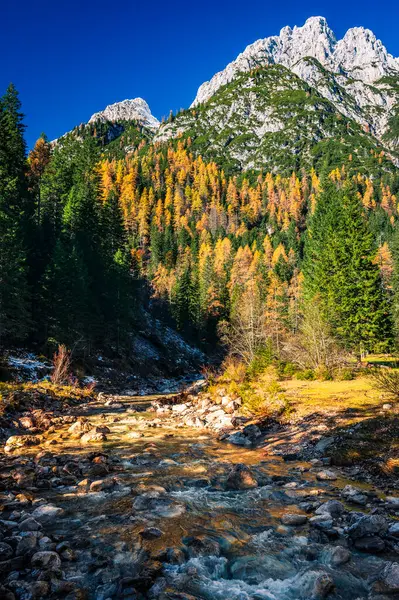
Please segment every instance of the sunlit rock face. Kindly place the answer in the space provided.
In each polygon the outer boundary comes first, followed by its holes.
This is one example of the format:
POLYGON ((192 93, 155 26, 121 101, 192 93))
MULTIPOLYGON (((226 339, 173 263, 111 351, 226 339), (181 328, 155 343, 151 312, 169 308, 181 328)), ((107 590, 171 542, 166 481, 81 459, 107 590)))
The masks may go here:
MULTIPOLYGON (((280 64, 290 69, 310 85, 314 86, 329 99, 336 102, 338 110, 342 110, 342 103, 339 98, 334 96, 330 86, 323 85, 320 66, 328 71, 360 108, 369 107, 368 122, 374 129, 377 135, 382 134, 386 126, 387 113, 394 102, 394 98, 387 88, 386 83, 380 82, 381 78, 388 76, 399 77, 399 59, 389 54, 380 40, 369 30, 362 27, 350 28, 341 40, 337 40, 334 34, 323 17, 310 17, 302 27, 284 27, 278 35, 258 40, 249 46, 232 62, 223 70, 213 76, 210 81, 204 82, 199 88, 192 107, 205 102, 222 86, 230 82, 240 73, 250 71, 257 67, 272 64, 280 64), (318 63, 308 61, 313 58, 318 63)), ((353 112, 349 115, 360 123, 365 124, 365 117, 348 108, 346 112, 353 112)))
POLYGON ((133 99, 129 99, 109 105, 102 111, 93 114, 89 121, 89 123, 100 121, 116 122, 125 121, 136 121, 145 127, 155 130, 159 127, 160 123, 152 114, 146 101, 141 98, 137 98, 133 99))

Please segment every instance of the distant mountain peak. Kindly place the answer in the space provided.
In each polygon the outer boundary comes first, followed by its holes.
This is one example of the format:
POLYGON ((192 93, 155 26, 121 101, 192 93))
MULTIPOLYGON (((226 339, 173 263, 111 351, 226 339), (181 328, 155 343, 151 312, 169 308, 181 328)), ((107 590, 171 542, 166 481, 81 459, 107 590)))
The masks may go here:
POLYGON ((128 99, 109 105, 102 111, 93 114, 89 121, 91 123, 98 121, 107 121, 111 122, 135 120, 147 128, 155 130, 159 128, 160 122, 152 114, 148 104, 143 98, 136 98, 134 99, 128 99))

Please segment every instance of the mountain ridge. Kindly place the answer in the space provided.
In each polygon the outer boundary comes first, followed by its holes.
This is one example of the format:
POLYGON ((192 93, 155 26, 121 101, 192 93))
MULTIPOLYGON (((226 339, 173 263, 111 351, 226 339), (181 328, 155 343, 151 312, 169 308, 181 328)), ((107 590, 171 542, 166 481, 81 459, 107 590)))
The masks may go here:
POLYGON ((220 86, 231 81, 238 72, 247 71, 256 66, 278 63, 291 69, 299 59, 309 56, 317 59, 324 66, 337 72, 344 71, 348 74, 356 70, 357 79, 363 73, 363 83, 372 83, 392 71, 399 73, 399 58, 394 58, 371 30, 361 27, 350 28, 341 40, 337 40, 324 17, 309 17, 302 27, 295 26, 294 28, 287 26, 281 29, 279 36, 271 36, 258 40, 251 44, 221 71, 215 74, 208 82, 204 82, 200 87, 191 106, 192 108, 210 98, 220 86))

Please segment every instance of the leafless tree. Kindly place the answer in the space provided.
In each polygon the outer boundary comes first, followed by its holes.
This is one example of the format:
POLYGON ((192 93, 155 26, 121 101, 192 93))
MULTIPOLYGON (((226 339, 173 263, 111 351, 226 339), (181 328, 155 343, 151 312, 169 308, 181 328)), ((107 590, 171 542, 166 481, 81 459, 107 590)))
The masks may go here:
POLYGON ((251 363, 261 348, 264 347, 270 338, 266 324, 265 308, 256 280, 251 280, 247 282, 244 290, 236 304, 233 314, 229 323, 224 321, 220 325, 220 332, 222 341, 229 349, 232 355, 240 357, 247 364, 251 363))

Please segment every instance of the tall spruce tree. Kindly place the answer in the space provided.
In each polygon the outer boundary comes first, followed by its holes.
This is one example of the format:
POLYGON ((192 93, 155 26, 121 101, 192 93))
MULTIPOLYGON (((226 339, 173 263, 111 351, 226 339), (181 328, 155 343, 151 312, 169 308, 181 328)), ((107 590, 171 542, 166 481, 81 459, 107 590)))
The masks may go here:
POLYGON ((30 314, 27 257, 32 233, 31 229, 32 205, 27 186, 26 170, 27 170, 23 117, 17 91, 11 83, 5 94, 0 100, 0 343, 11 343, 20 342, 27 338, 30 327, 30 314))
POLYGON ((305 299, 310 301, 318 296, 323 316, 342 345, 358 354, 378 348, 389 347, 392 339, 391 321, 388 303, 384 294, 378 265, 374 263, 375 251, 373 239, 360 203, 357 196, 348 183, 339 187, 327 178, 323 183, 323 190, 318 199, 315 211, 310 220, 305 247, 305 254, 303 266, 305 299))

